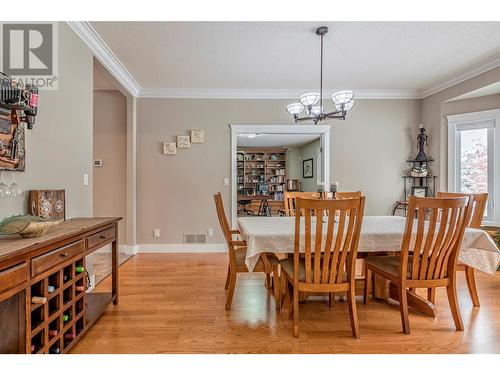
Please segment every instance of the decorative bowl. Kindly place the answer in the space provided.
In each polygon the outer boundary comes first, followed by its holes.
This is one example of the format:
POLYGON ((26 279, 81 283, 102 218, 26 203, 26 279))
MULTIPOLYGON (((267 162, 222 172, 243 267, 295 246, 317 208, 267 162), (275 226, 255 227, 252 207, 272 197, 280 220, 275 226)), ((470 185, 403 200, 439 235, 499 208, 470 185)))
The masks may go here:
POLYGON ((17 234, 24 238, 31 238, 40 237, 46 235, 49 229, 58 225, 65 220, 52 220, 30 215, 20 215, 18 216, 14 216, 7 218, 0 222, 0 235, 13 235, 17 234))

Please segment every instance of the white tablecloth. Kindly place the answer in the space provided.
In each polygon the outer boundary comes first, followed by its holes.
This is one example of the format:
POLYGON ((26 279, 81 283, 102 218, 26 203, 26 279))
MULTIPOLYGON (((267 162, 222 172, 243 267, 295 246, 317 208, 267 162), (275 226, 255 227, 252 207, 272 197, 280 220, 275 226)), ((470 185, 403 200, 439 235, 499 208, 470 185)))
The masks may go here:
MULTIPOLYGON (((294 233, 295 217, 239 217, 238 223, 241 233, 247 243, 246 264, 251 271, 257 262, 260 254, 264 252, 277 253, 294 253, 294 233)), ((358 252, 396 251, 400 251, 406 219, 398 216, 364 216, 358 252)), ((464 237, 459 255, 460 261, 474 268, 487 273, 494 274, 500 263, 500 251, 491 238, 485 231, 479 229, 467 228, 464 237)), ((326 233, 326 223, 325 229, 322 233, 326 233)))

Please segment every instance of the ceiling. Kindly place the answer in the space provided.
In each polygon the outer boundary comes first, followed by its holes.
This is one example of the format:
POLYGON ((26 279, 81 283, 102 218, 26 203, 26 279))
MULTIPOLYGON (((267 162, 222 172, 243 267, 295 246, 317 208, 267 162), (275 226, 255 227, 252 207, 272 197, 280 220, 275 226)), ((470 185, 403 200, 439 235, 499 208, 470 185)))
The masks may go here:
POLYGON ((480 65, 484 65, 500 56, 500 22, 91 22, 90 25, 137 83, 142 91, 174 89, 181 90, 317 90, 319 85, 319 37, 313 32, 317 26, 327 25, 330 30, 325 39, 324 87, 332 89, 351 88, 361 90, 410 90, 423 93, 480 65))
POLYGON ((301 147, 318 139, 319 139, 318 134, 255 134, 255 137, 250 137, 246 134, 238 134, 237 145, 240 147, 301 147))

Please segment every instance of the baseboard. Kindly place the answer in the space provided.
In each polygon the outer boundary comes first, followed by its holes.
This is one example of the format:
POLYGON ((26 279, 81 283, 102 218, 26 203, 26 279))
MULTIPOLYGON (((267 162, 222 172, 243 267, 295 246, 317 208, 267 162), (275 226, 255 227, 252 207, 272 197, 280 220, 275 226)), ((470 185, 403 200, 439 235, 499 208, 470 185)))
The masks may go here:
POLYGON ((222 243, 220 244, 142 244, 136 245, 137 250, 136 253, 223 253, 227 252, 227 245, 222 243))
POLYGON ((137 254, 138 245, 119 245, 119 252, 128 254, 129 255, 133 255, 137 254))

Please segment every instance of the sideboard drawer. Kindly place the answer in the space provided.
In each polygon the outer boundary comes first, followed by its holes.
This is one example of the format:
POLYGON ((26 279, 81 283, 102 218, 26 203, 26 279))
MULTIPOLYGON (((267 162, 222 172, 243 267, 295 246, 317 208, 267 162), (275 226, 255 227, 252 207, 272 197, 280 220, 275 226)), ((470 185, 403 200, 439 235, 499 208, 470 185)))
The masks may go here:
POLYGON ((13 267, 7 269, 0 272, 0 293, 7 291, 14 288, 19 285, 27 281, 28 279, 28 268, 27 264, 23 262, 23 263, 17 265, 13 267))
POLYGON ((87 249, 89 249, 93 248, 102 244, 103 245, 113 241, 115 238, 115 229, 116 228, 112 227, 97 233, 91 236, 87 237, 87 249))
POLYGON ((31 276, 34 277, 63 262, 80 254, 84 253, 84 243, 82 239, 78 241, 70 244, 61 248, 40 256, 36 257, 31 260, 31 276))

